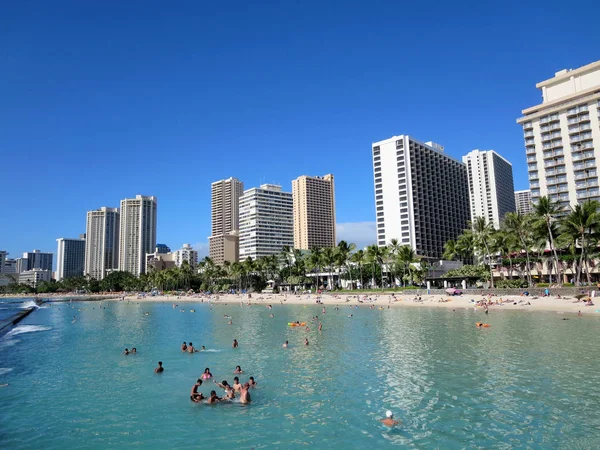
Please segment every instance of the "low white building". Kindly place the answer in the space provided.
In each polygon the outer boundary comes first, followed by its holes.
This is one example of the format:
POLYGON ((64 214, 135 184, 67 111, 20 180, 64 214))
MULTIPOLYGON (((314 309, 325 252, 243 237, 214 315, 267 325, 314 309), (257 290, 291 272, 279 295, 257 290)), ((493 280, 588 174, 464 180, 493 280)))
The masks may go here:
POLYGON ((52 272, 49 270, 33 269, 31 270, 25 271, 19 274, 19 283, 28 285, 35 288, 40 283, 43 281, 51 282, 52 272))
POLYGON ((191 244, 183 244, 182 248, 174 252, 173 253, 174 257, 173 258, 177 267, 181 267, 181 266, 184 261, 188 261, 189 265, 193 268, 197 267, 198 257, 198 252, 192 248, 191 244))

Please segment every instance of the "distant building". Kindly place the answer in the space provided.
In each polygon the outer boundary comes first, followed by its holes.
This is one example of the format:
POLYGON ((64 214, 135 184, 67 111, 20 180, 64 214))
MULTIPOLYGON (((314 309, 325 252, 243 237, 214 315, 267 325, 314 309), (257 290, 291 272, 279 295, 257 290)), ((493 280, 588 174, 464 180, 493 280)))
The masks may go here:
POLYGON ((474 222, 477 217, 484 217, 487 223, 492 223, 496 229, 499 229, 506 213, 515 211, 513 175, 511 163, 492 150, 473 150, 461 158, 466 165, 468 178, 471 221, 474 222))
POLYGON ((12 259, 6 258, 4 264, 4 268, 3 273, 9 274, 13 274, 18 273, 17 270, 17 263, 16 259, 12 259))
POLYGON ((548 196, 550 200, 564 207, 574 206, 586 200, 600 200, 600 191, 598 174, 600 155, 600 129, 598 120, 600 115, 600 60, 574 70, 563 70, 556 72, 554 77, 536 84, 542 95, 542 103, 528 108, 522 111, 523 116, 516 120, 523 127, 532 203, 536 204, 540 196, 548 196))
POLYGON ((533 211, 533 207, 531 199, 531 190, 522 190, 520 191, 515 191, 514 193, 515 199, 516 209, 518 213, 523 215, 531 213, 533 211))
POLYGON ((163 253, 155 252, 146 254, 146 273, 153 271, 160 271, 176 267, 175 257, 174 253, 163 253))
POLYGON ((237 246, 232 250, 231 244, 239 227, 239 201, 244 189, 243 182, 233 177, 228 179, 218 181, 211 183, 211 235, 209 238, 209 257, 217 264, 221 265, 225 261, 235 262, 238 261, 238 250, 237 246))
POLYGON ((21 259, 20 272, 33 270, 34 269, 46 270, 52 273, 53 263, 53 253, 42 252, 39 250, 34 250, 31 252, 27 252, 23 253, 23 257, 21 259))
POLYGON ((422 143, 405 134, 373 143, 372 148, 377 228, 377 245, 382 246, 388 245, 392 239, 398 239, 400 245, 410 245, 417 254, 431 260, 439 260, 444 252, 444 245, 448 240, 457 238, 466 228, 470 217, 467 173, 465 164, 445 154, 443 147, 432 142, 422 143))
POLYGON ((85 252, 86 244, 85 239, 80 239, 60 238, 56 240, 58 244, 57 253, 56 281, 60 281, 64 278, 83 276, 85 264, 85 252))
POLYGON ((123 199, 120 204, 120 212, 119 261, 119 270, 128 272, 138 275, 146 272, 146 254, 156 249, 157 198, 153 196, 147 196, 137 195, 135 198, 123 199))
POLYGON ((246 190, 240 199, 240 205, 239 218, 240 222, 239 239, 239 259, 243 261, 250 257, 254 259, 261 257, 280 253, 284 246, 294 247, 293 222, 293 199, 291 193, 282 191, 280 185, 264 184, 259 187, 246 190))
POLYGON ((7 258, 8 252, 1 250, 0 251, 0 273, 4 273, 5 267, 5 263, 7 258))
POLYGON ((166 245, 157 243, 156 245, 155 252, 158 253, 163 254, 170 253, 171 251, 171 249, 166 245))
POLYGON ((84 274, 96 280, 102 280, 109 272, 118 268, 119 246, 120 216, 118 208, 113 208, 103 207, 98 210, 87 211, 86 229, 84 274))
POLYGON ((19 283, 28 285, 34 288, 36 288, 40 283, 44 281, 48 282, 51 281, 52 273, 50 270, 44 270, 37 268, 33 268, 35 269, 25 271, 19 274, 19 283))
POLYGON ((198 252, 192 248, 190 244, 183 244, 182 248, 174 252, 174 259, 177 267, 181 267, 182 263, 186 260, 193 269, 197 266, 198 260, 198 252))
POLYGON ((298 249, 304 249, 332 247, 336 247, 336 224, 334 179, 333 175, 329 174, 321 177, 302 176, 292 181, 293 208, 294 220, 294 247, 298 249))

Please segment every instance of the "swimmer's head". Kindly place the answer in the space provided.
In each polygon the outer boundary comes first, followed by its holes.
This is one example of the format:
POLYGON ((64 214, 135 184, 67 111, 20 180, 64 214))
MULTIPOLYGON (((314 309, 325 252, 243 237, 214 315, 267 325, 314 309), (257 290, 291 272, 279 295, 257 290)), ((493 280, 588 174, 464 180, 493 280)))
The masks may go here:
POLYGON ((239 377, 234 377, 234 381, 235 383, 239 383, 239 377))
POLYGON ((254 382, 254 379, 251 375, 251 377, 249 377, 249 381, 250 380, 254 382))
POLYGON ((214 397, 215 395, 216 397, 216 391, 212 390, 210 393, 210 395, 214 397))
POLYGON ((189 345, 192 346, 193 345, 192 342, 189 342, 189 345))
POLYGON ((226 380, 223 380, 221 384, 224 386, 228 386, 228 384, 226 380))
POLYGON ((200 378, 197 379, 197 384, 201 385, 202 383, 202 379, 200 378))
POLYGON ((204 372, 206 374, 210 373, 210 372, 209 368, 206 368, 204 372))
POLYGON ((183 342, 183 345, 187 345, 186 342, 183 342))
POLYGON ((158 361, 158 365, 161 366, 162 366, 162 361, 158 361))
POLYGON ((386 418, 392 418, 393 416, 392 410, 391 412, 389 409, 386 413, 386 418))
POLYGON ((238 364, 238 366, 236 366, 236 370, 241 370, 241 368, 238 364))

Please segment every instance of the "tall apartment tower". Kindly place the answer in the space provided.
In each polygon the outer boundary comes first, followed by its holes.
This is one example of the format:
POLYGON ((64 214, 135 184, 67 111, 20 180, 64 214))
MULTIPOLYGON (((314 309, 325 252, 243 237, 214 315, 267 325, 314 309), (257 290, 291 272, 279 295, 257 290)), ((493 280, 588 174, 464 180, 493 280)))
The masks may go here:
POLYGON ((27 252, 23 253, 23 265, 20 271, 30 271, 36 269, 49 271, 51 273, 53 269, 53 253, 42 252, 39 250, 34 250, 31 252, 27 252))
POLYGON ((496 229, 498 229, 506 213, 515 211, 515 203, 512 164, 492 150, 483 151, 474 149, 462 158, 467 167, 471 221, 478 217, 484 217, 488 223, 492 223, 496 229))
POLYGON ((217 264, 223 264, 224 261, 234 262, 238 260, 239 255, 237 230, 239 230, 239 200, 243 193, 244 189, 243 182, 232 177, 227 179, 214 182, 211 185, 211 235, 209 238, 209 257, 217 264))
POLYGON ((600 193, 598 183, 598 162, 600 158, 600 60, 574 70, 562 70, 556 73, 554 77, 536 84, 536 88, 541 90, 543 100, 541 104, 522 110, 523 117, 516 120, 523 127, 532 203, 536 203, 540 196, 547 196, 553 201, 563 206, 573 206, 588 199, 600 200, 600 193))
POLYGON ((254 188, 244 191, 240 201, 239 259, 243 261, 250 257, 254 259, 261 257, 280 253, 284 246, 294 246, 293 206, 292 193, 283 192, 280 185, 264 184, 258 188, 254 188))
POLYGON ((334 178, 332 174, 328 174, 321 177, 302 176, 292 181, 293 208, 294 222, 294 248, 301 249, 336 247, 336 232, 334 178))
POLYGON ((146 254, 154 252, 156 245, 157 213, 157 199, 153 196, 148 196, 136 195, 136 198, 123 199, 120 203, 120 216, 121 214, 119 245, 119 270, 128 272, 138 275, 145 272, 146 268, 146 254))
POLYGON ((377 245, 382 246, 389 244, 390 240, 395 238, 403 245, 410 245, 417 254, 426 258, 437 259, 441 258, 445 242, 458 236, 467 228, 470 217, 467 173, 466 165, 443 153, 443 147, 432 142, 422 143, 407 135, 400 135, 372 144, 377 226, 377 245))
POLYGON ((96 280, 102 280, 110 270, 115 270, 118 268, 119 252, 120 215, 118 208, 101 207, 100 209, 87 212, 85 248, 85 255, 84 274, 96 280))
POLYGON ((533 211, 533 207, 531 201, 531 190, 521 190, 519 191, 515 191, 514 193, 516 210, 519 214, 523 215, 531 213, 533 211))
POLYGON ((84 274, 86 241, 83 239, 60 238, 56 240, 58 244, 57 254, 56 282, 66 278, 81 276, 84 274))

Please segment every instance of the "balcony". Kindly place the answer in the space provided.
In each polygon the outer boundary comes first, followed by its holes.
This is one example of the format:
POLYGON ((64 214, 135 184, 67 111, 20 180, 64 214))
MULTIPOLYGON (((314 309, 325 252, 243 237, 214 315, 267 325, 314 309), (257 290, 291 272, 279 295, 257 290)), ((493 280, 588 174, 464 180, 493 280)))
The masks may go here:
POLYGON ((569 134, 575 134, 579 132, 584 131, 591 130, 591 125, 588 123, 583 123, 578 126, 569 127, 569 134))
POLYGON ((525 138, 525 143, 526 147, 528 145, 534 145, 535 143, 534 139, 532 138, 528 138, 526 140, 525 138))
POLYGON ((592 180, 576 182, 576 188, 583 188, 598 187, 598 183, 597 178, 596 180, 592 180))
POLYGON ((533 127, 533 126, 532 122, 527 122, 523 123, 523 129, 525 130, 534 128, 533 127))
POLYGON ((545 168, 549 167, 553 167, 561 165, 564 165, 565 163, 563 158, 561 158, 561 159, 545 161, 544 166, 545 168))
POLYGON ((560 132, 555 132, 557 131, 550 133, 546 133, 542 134, 541 138, 543 142, 549 141, 556 138, 560 138, 561 136, 560 132))
POLYGON ((574 124, 585 122, 588 122, 589 120, 589 113, 584 113, 582 115, 568 119, 568 121, 567 121, 569 125, 574 124))
POLYGON ((581 142, 574 145, 571 145, 571 150, 572 152, 579 151, 586 149, 592 149, 593 147, 593 142, 592 142, 586 141, 588 142, 581 142))
POLYGON ((544 152, 543 157, 545 159, 558 157, 564 155, 564 152, 561 150, 555 150, 557 151, 544 152))
POLYGON ((528 155, 527 158, 527 162, 536 162, 536 158, 535 154, 531 155, 528 155))
POLYGON ((534 135, 533 131, 527 131, 523 133, 525 138, 529 137, 533 137, 534 135))
POLYGON ((570 142, 573 143, 574 143, 586 140, 591 140, 592 138, 592 133, 590 132, 586 132, 579 135, 575 135, 570 137, 570 142))
POLYGON ((530 188, 538 188, 540 187, 539 182, 534 182, 530 183, 530 188))
POLYGON ((586 105, 580 105, 580 106, 568 109, 567 112, 567 116, 572 116, 577 115, 580 113, 587 112, 588 110, 588 106, 586 105))
POLYGON ((574 176, 575 180, 584 180, 588 178, 594 177, 598 176, 596 170, 590 170, 588 171, 580 172, 576 172, 574 176))
POLYGON ((535 155, 536 153, 535 147, 533 146, 526 148, 526 153, 528 156, 531 155, 535 155))
POLYGON ((540 120, 540 124, 551 123, 559 120, 559 115, 557 114, 552 114, 554 115, 542 117, 540 120))
POLYGON ((537 171, 529 174, 529 177, 528 177, 530 181, 537 180, 539 180, 539 175, 537 171))

